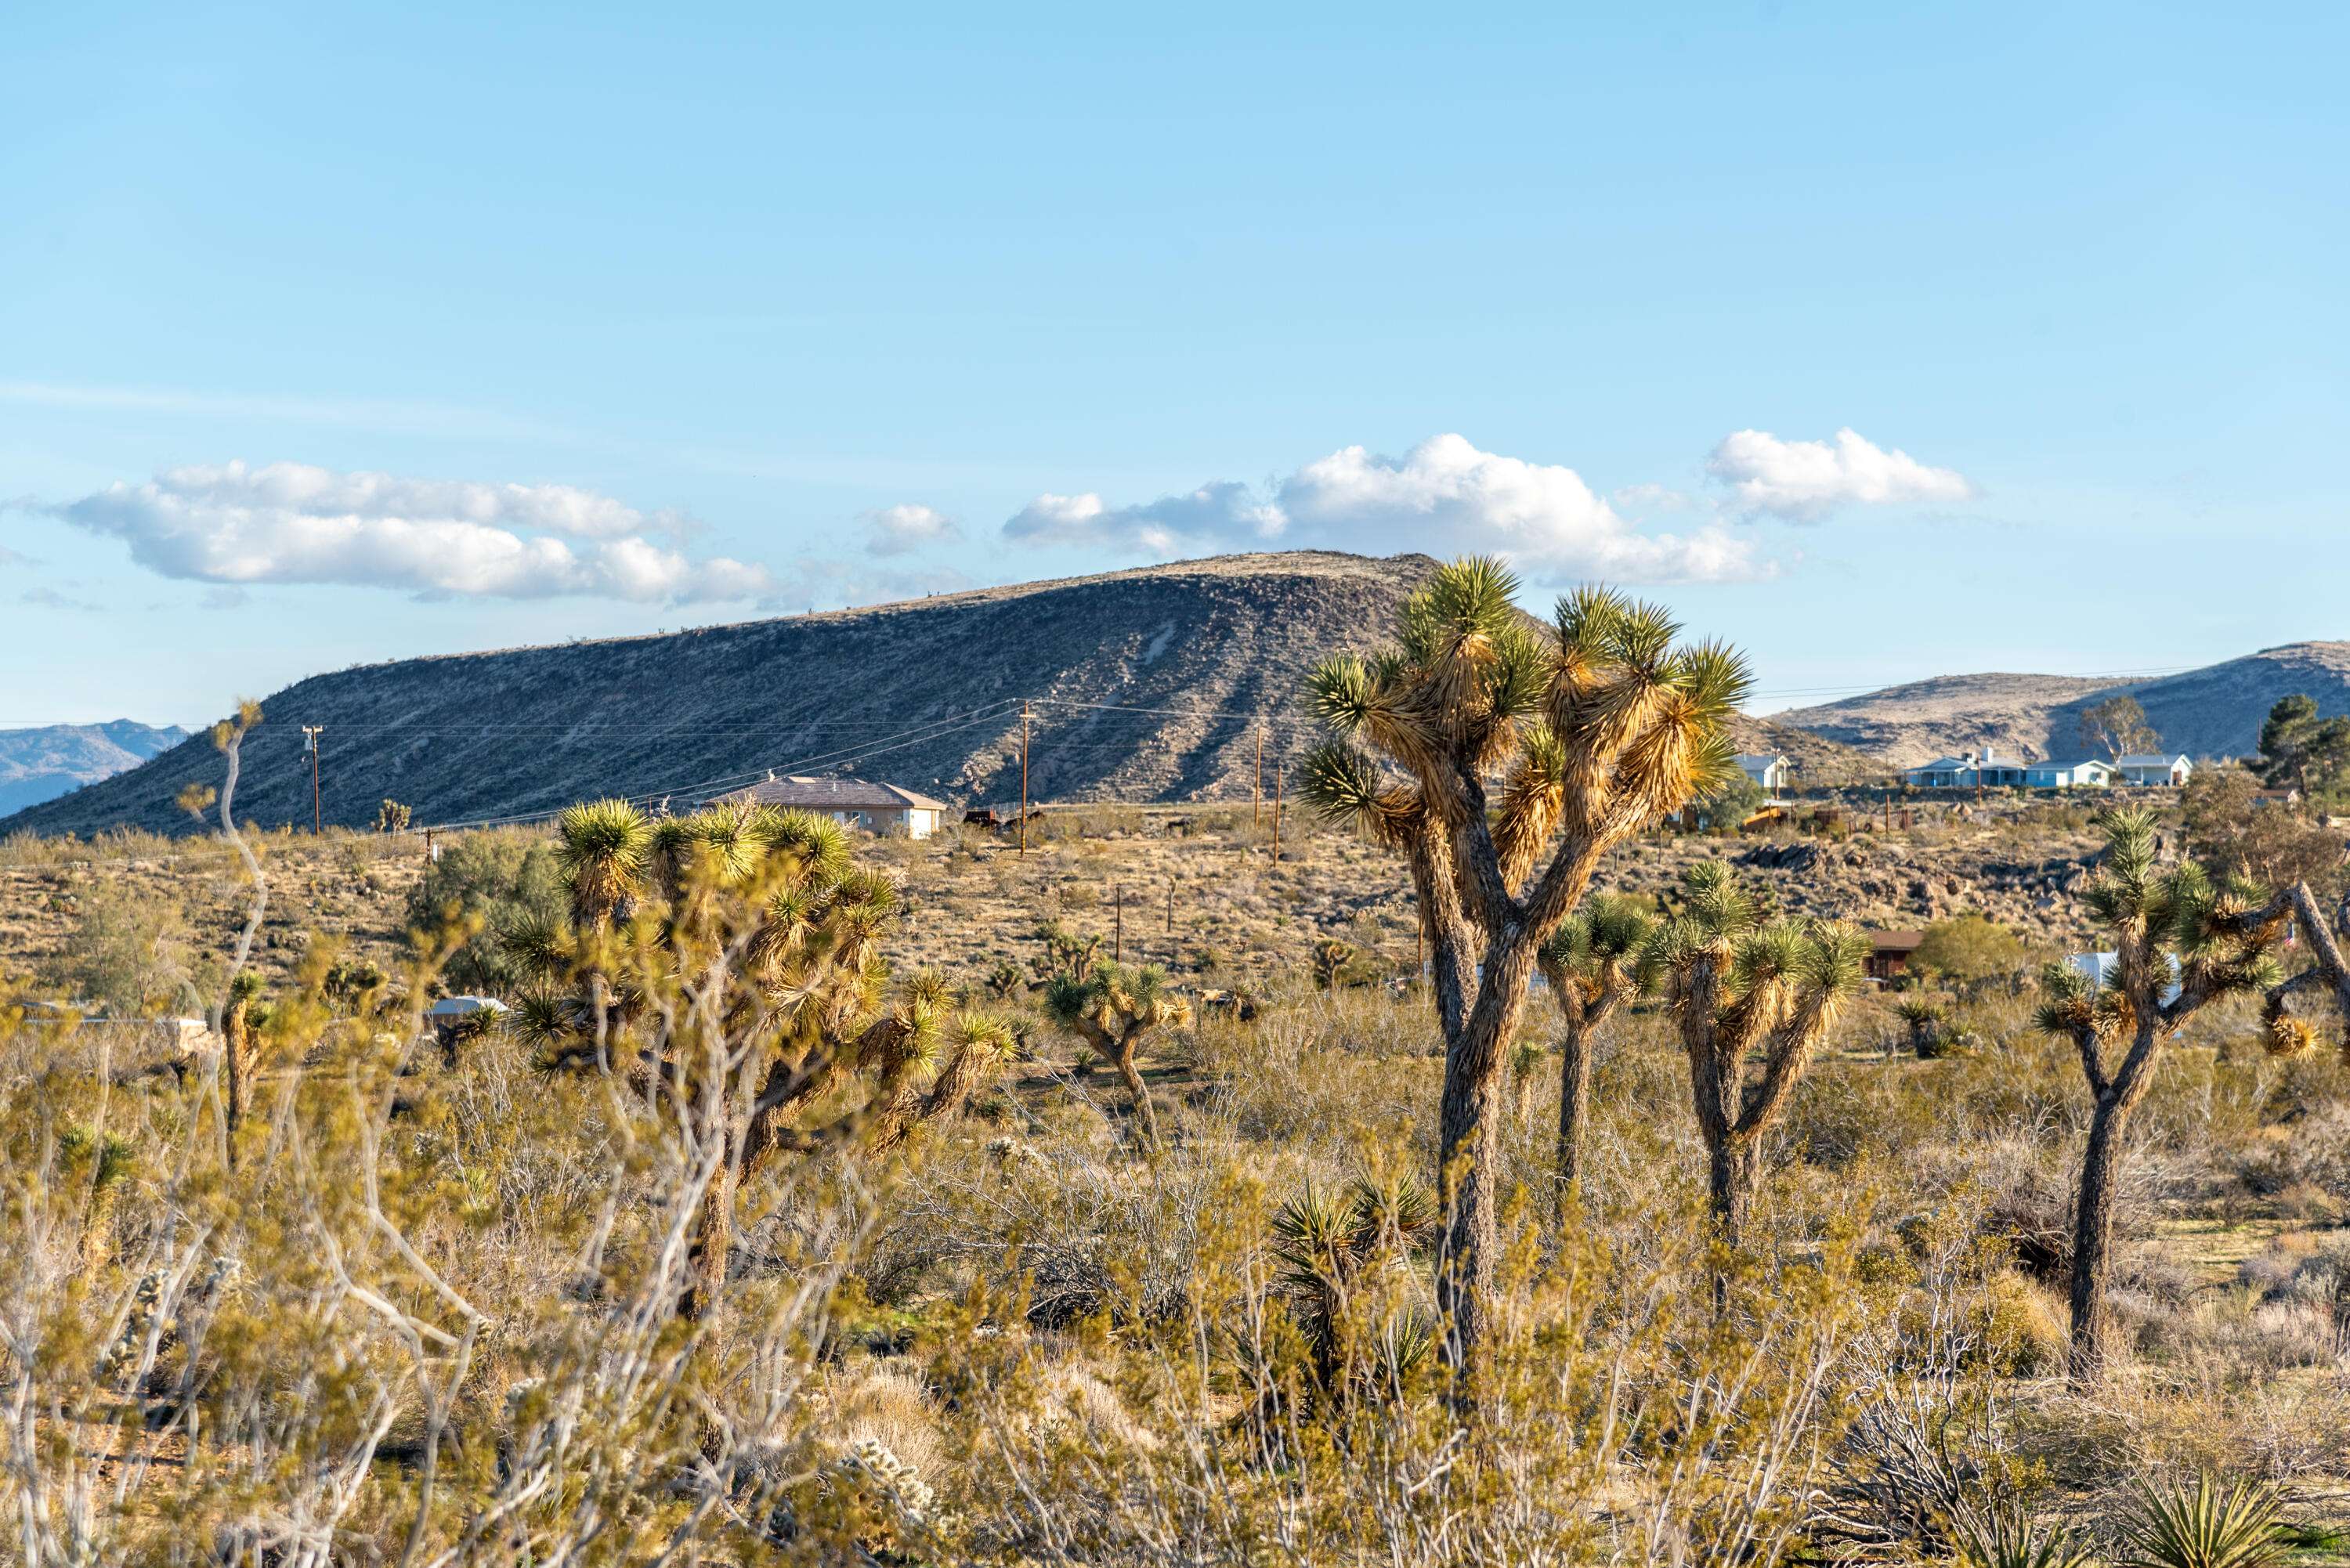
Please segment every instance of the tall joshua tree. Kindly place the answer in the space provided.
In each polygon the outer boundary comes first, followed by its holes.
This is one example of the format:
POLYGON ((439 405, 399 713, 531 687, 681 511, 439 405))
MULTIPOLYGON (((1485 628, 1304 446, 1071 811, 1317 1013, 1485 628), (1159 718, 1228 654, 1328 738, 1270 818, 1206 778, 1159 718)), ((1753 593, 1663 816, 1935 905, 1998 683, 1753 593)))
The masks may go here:
POLYGON ((2258 906, 2241 885, 2220 888, 2193 862, 2165 868, 2158 863, 2155 817, 2144 807, 2112 810, 2101 820, 2107 846, 2102 869, 2085 895, 2089 909, 2115 942, 2116 961, 2102 989, 2070 964, 2052 964, 2043 974, 2039 1027, 2074 1041, 2094 1102, 2076 1200, 2071 1279, 2069 1370, 2076 1382, 2093 1378, 2106 1358, 2103 1303, 2111 1265, 2114 1197, 2127 1126, 2148 1090, 2165 1041, 2197 1010, 2230 992, 2270 992, 2272 1029, 2280 1036, 2293 1035, 2281 1005, 2285 993, 2274 949, 2295 906, 2291 893, 2258 906))
POLYGON ((1661 610, 1595 587, 1563 597, 1549 626, 1525 618, 1512 604, 1517 580, 1496 560, 1471 557, 1446 565, 1402 607, 1395 644, 1367 659, 1346 655, 1325 662, 1310 679, 1311 703, 1333 737, 1306 761, 1307 800, 1328 819, 1354 824, 1406 859, 1433 965, 1434 1002, 1447 1047, 1440 1113, 1437 1293, 1448 1363, 1458 1370, 1474 1359, 1484 1328, 1494 1264, 1503 1079, 1539 952, 1576 909, 1607 850, 1729 774, 1734 766, 1722 725, 1749 687, 1743 661, 1719 644, 1676 649, 1677 625, 1661 610))
POLYGON ((1753 901, 1723 863, 1706 860, 1685 872, 1680 909, 1651 934, 1642 955, 1643 978, 1668 999, 1688 1056, 1696 1120, 1708 1151, 1711 1207, 1725 1242, 1741 1246, 1761 1166, 1761 1140, 1782 1116, 1815 1049, 1862 981, 1869 943, 1847 925, 1759 919, 1753 901), (1749 1071, 1749 1058, 1760 1054, 1759 1070, 1749 1071))
POLYGON ((1560 1043, 1560 1099, 1557 1135, 1555 1214, 1563 1215, 1567 1193, 1580 1179, 1584 1130, 1586 1123, 1594 1042, 1618 1007, 1639 989, 1636 961, 1649 934, 1651 922, 1638 909, 1619 900, 1606 900, 1569 917, 1537 952, 1537 962, 1562 1012, 1563 1026, 1560 1043))
POLYGON ((670 1085, 655 1101, 674 1110, 702 1151, 709 1179, 696 1211, 685 1314, 703 1318, 714 1309, 724 1281, 735 1187, 781 1153, 853 1148, 873 1156, 897 1147, 920 1123, 957 1112, 1013 1047, 1009 1033, 986 1015, 955 1012, 944 983, 919 972, 897 983, 879 950, 898 913, 888 879, 858 866, 840 825, 802 813, 723 807, 650 825, 622 802, 574 806, 559 823, 559 844, 573 891, 571 928, 518 934, 511 945, 547 988, 524 1001, 521 1019, 544 1043, 550 1065, 619 1064, 637 1082, 670 1085))

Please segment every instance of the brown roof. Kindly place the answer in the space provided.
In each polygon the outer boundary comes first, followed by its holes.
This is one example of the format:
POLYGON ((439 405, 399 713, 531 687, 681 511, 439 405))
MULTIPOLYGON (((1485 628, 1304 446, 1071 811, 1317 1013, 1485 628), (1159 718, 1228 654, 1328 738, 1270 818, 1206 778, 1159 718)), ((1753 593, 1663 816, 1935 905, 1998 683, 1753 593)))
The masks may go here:
POLYGON ((914 809, 941 811, 951 809, 941 801, 895 785, 852 778, 826 778, 789 775, 758 784, 723 797, 729 800, 815 810, 893 810, 914 809))
POLYGON ((1899 951, 1911 951, 1922 945, 1924 932, 1918 930, 1884 930, 1867 932, 1873 947, 1877 952, 1899 951))

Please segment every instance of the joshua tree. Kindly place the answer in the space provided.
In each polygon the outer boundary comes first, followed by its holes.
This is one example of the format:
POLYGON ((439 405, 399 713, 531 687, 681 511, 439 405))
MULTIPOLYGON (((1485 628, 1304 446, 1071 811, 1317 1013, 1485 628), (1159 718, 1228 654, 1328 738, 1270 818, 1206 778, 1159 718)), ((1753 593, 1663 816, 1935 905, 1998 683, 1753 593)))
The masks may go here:
POLYGON ((1337 989, 1348 966, 1358 957, 1358 949, 1342 940, 1326 937, 1315 940, 1311 952, 1313 971, 1317 986, 1324 991, 1337 989))
POLYGON ((1503 1079, 1538 953, 1576 908, 1607 850, 1729 776, 1734 766, 1722 725, 1749 686, 1743 661, 1718 644, 1675 650, 1676 626, 1662 610, 1590 587, 1560 600, 1553 625, 1534 623, 1513 605, 1517 580, 1495 560, 1469 558, 1446 566, 1403 606, 1395 646, 1367 659, 1347 656, 1326 661, 1310 679, 1313 705, 1334 737, 1306 760, 1306 798, 1327 819, 1353 823, 1406 858, 1433 966, 1434 1000, 1447 1050, 1440 1121, 1440 1203, 1446 1229, 1438 1247, 1436 1291, 1449 1366, 1471 1362, 1484 1329, 1495 1254, 1503 1079))
POLYGON ((390 798, 381 800, 375 829, 380 833, 405 833, 409 827, 412 815, 411 806, 390 798))
POLYGON ((697 1212, 686 1314, 708 1315, 724 1282, 734 1188, 779 1153, 854 1147, 874 1155, 896 1147, 920 1122, 956 1112, 1012 1047, 1008 1032, 986 1016, 955 1011, 944 983, 920 973, 895 986, 879 948, 897 915, 894 888, 885 878, 857 866, 840 825, 801 813, 723 807, 651 826, 623 802, 576 805, 560 822, 561 851, 571 887, 575 928, 517 933, 508 943, 525 965, 558 988, 525 998, 518 1013, 554 1066, 623 1064, 629 1077, 672 1107, 702 1151, 709 1181, 697 1212), (820 1103, 832 1108, 829 1121, 805 1124, 820 1103))
POLYGON ((1636 959, 1649 935, 1651 921, 1638 909, 1620 900, 1605 900, 1567 919, 1538 952, 1537 961, 1562 1012, 1563 1029, 1560 1043, 1560 1101, 1557 1136, 1555 1213, 1563 1215, 1567 1193, 1580 1179, 1582 1146, 1586 1121, 1594 1042, 1617 1008, 1638 989, 1636 959))
POLYGON ((1153 1106, 1135 1058, 1142 1040, 1157 1029, 1187 1025, 1193 1016, 1188 1001, 1166 990, 1164 971, 1158 965, 1129 966, 1097 965, 1081 977, 1065 973, 1051 981, 1045 996, 1045 1010, 1055 1022, 1085 1040, 1095 1053, 1116 1068, 1128 1089, 1146 1142, 1156 1145, 1158 1131, 1153 1106))
MULTIPOLYGON (((2274 950, 2293 907, 2288 897, 2257 907, 2241 885, 2220 888, 2192 861, 2165 869, 2157 864, 2155 816, 2144 808, 2127 807, 2106 813, 2102 822, 2107 845, 2103 869, 2085 895, 2090 910, 2116 943, 2116 961, 2102 990, 2071 963, 2054 963, 2044 971, 2038 1026, 2073 1040, 2095 1101, 2075 1205, 2071 1289, 2070 1370, 2076 1382, 2092 1378, 2104 1362, 2106 1348, 2102 1309, 2111 1259, 2114 1198, 2128 1120, 2149 1089, 2162 1045, 2188 1017, 2209 1002, 2233 992, 2282 990, 2274 950)), ((2273 1003, 2271 1013, 2280 1029, 2291 1023, 2273 1003)))
POLYGON ((1681 909, 1652 932, 1640 960, 1645 983, 1666 996, 1688 1054, 1696 1118, 1709 1154, 1710 1201, 1725 1242, 1740 1246, 1760 1171, 1761 1139, 1783 1114, 1814 1051, 1861 981, 1870 945, 1858 932, 1843 924, 1758 919, 1753 903, 1724 863, 1708 860, 1691 867, 1684 877, 1681 909), (1748 1058, 1760 1053, 1760 1074, 1749 1075, 1748 1058))

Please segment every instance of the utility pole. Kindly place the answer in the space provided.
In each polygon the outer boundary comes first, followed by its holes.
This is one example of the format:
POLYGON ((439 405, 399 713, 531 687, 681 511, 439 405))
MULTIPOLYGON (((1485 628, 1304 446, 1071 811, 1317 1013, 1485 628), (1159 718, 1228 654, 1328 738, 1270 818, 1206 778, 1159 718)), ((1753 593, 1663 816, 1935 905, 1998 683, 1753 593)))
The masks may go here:
POLYGON ((1024 857, 1027 850, 1028 818, 1030 702, 1024 699, 1022 716, 1020 836, 1020 853, 1024 857))
POLYGON ((322 835, 322 812, 319 774, 319 736, 325 727, 321 725, 306 725, 301 727, 307 740, 313 780, 314 813, 314 836, 322 835))
POLYGON ((1174 881, 1171 877, 1168 881, 1166 909, 1166 933, 1171 937, 1174 908, 1174 881))
POLYGON ((1123 897, 1122 883, 1114 884, 1114 930, 1113 962, 1122 962, 1123 897))
POLYGON ((1253 795, 1253 828, 1261 826, 1263 787, 1263 728, 1261 723, 1256 730, 1256 751, 1255 779, 1253 795))
POLYGON ((1283 759, 1275 755, 1272 833, 1272 862, 1277 866, 1280 857, 1280 842, 1283 794, 1283 759))

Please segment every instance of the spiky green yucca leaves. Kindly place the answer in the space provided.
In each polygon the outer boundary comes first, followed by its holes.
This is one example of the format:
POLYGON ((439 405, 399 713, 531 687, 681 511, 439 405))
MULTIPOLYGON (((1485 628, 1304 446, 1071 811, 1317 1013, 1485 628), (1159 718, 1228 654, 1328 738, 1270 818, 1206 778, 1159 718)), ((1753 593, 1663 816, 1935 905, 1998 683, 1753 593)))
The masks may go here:
POLYGON ((1457 819, 1460 794, 1443 776, 1447 764, 1475 775, 1503 774, 1494 836, 1513 888, 1559 827, 1623 835, 1726 780, 1735 764, 1723 725, 1749 687, 1743 660, 1716 643, 1675 650, 1676 624, 1662 610, 1591 587, 1561 600, 1554 627, 1538 631, 1513 607, 1517 579, 1495 560, 1474 558, 1447 565, 1403 607, 1397 649, 1367 659, 1347 655, 1326 661, 1308 680, 1312 708, 1336 738, 1307 761, 1305 794, 1316 810, 1397 842, 1420 809, 1457 819), (1407 783, 1387 783, 1365 748, 1399 768, 1407 783))
POLYGON ((2121 1568, 2255 1568, 2284 1560, 2284 1549, 2278 1538, 2282 1506, 2273 1488, 2249 1480, 2223 1486, 2208 1474, 2200 1474, 2191 1487, 2163 1490, 2142 1487, 2136 1511, 2126 1531, 2129 1556, 2122 1560, 2121 1568))
POLYGON ((1054 1022, 1078 1036, 1118 1070, 1128 1089, 1145 1139, 1155 1144, 1158 1135, 1155 1112, 1136 1059, 1141 1042, 1154 1031, 1190 1024, 1192 1015, 1189 1002, 1167 989, 1165 971, 1158 965, 1127 966, 1114 963, 1093 965, 1082 971, 1064 971, 1050 978, 1044 997, 1045 1012, 1054 1022))
POLYGON ((575 805, 561 815, 557 824, 559 862, 573 890, 574 919, 583 928, 597 928, 610 923, 628 899, 637 893, 651 845, 651 833, 639 810, 628 801, 608 799, 575 805))
POLYGON ((2076 1545, 2069 1532, 2059 1526, 2041 1527, 2020 1510, 2008 1510, 1979 1517, 1960 1520, 1953 1527, 1958 1561, 1966 1568, 2086 1568, 2094 1561, 2090 1553, 2076 1545))
POLYGON ((1310 1183, 1278 1210, 1274 1220, 1274 1286, 1305 1337, 1317 1391, 1325 1398, 1342 1402, 1365 1388, 1394 1384, 1432 1344, 1420 1312, 1395 1300, 1393 1283, 1381 1277, 1402 1268, 1435 1227, 1438 1216, 1432 1195, 1406 1174, 1381 1179, 1359 1176, 1336 1194, 1310 1183))
POLYGON ((1648 988, 1662 995, 1677 1023, 1689 1059, 1694 1111, 1709 1152, 1713 1210, 1727 1240, 1736 1243, 1759 1172, 1758 1142, 1781 1116, 1816 1048, 1863 981, 1870 943, 1845 923, 1759 919, 1753 899, 1725 864, 1709 861, 1694 866, 1684 875, 1679 909, 1649 935, 1639 958, 1640 971, 1648 988), (1749 1072, 1750 1058, 1760 1055, 1760 1072, 1749 1072))
POLYGON ((572 883, 576 926, 515 929, 502 945, 537 984, 517 1002, 515 1023, 553 1066, 608 1063, 683 1082, 711 1082, 723 1099, 740 1073, 759 1078, 744 1147, 746 1169, 772 1148, 856 1142, 887 1148, 918 1121, 958 1108, 1010 1052, 1010 1035, 993 1021, 962 1012, 942 981, 920 971, 897 985, 880 950, 899 914, 896 888, 887 876, 859 865, 842 825, 803 812, 729 804, 650 824, 625 801, 575 805, 558 822, 561 861, 572 883), (838 1113, 831 1124, 811 1130, 802 1119, 821 1102, 838 1113), (713 1054, 712 1035, 733 1044, 713 1054))

